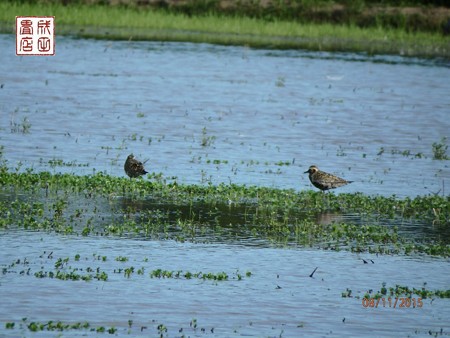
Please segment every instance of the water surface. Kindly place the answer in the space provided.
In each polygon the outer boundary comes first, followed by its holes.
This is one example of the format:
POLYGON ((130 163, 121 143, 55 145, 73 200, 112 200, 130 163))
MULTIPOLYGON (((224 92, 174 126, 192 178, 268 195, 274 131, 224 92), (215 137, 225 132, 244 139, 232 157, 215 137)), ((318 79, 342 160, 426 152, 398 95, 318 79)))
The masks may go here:
MULTIPOLYGON (((87 321, 93 326, 117 327, 119 335, 128 334, 128 321, 133 320, 130 335, 157 336, 159 323, 168 327, 167 335, 171 337, 185 334, 191 336, 280 336, 288 337, 304 335, 323 336, 390 336, 393 330, 404 335, 415 336, 427 336, 429 331, 438 332, 442 329, 448 335, 449 299, 425 299, 421 308, 395 308, 391 307, 365 308, 359 298, 342 298, 341 293, 349 289, 361 297, 370 290, 379 291, 384 281, 391 288, 397 284, 419 288, 426 282, 426 288, 431 290, 448 288, 449 260, 422 257, 380 256, 304 249, 286 250, 267 248, 255 248, 238 245, 177 243, 172 241, 149 241, 95 238, 78 238, 31 232, 2 232, 0 238, 3 253, 0 259, 0 265, 8 271, 1 276, 0 295, 2 299, 1 323, 12 321, 20 322, 23 316, 42 323, 50 320, 68 322, 87 321), (53 270, 57 258, 70 258, 69 265, 80 269, 99 268, 108 273, 109 281, 62 281, 54 279, 40 279, 33 276, 33 272, 53 270), (218 282, 198 280, 149 278, 149 273, 155 269, 211 273, 225 272, 230 276, 230 280, 218 282), (123 273, 113 272, 132 266, 136 269, 129 279, 123 273), (193 319, 197 319, 198 327, 195 331, 190 324, 193 319), (116 262, 116 257, 128 257, 128 262, 116 262), (236 279, 236 270, 245 275, 241 281, 236 279), (141 268, 145 269, 144 275, 138 275, 136 271, 141 268), (372 259, 374 263, 364 264, 362 259, 372 259), (108 257, 106 261, 98 260, 97 255, 108 257), (19 273, 31 268, 31 275, 19 273), (76 253, 81 256, 79 263, 74 260, 76 253), (246 277, 246 271, 251 271, 252 276, 246 277), (19 259, 21 263, 8 267, 19 259), (308 277, 318 267, 312 278, 308 277)), ((72 335, 70 330, 63 335, 72 335)), ((21 332, 17 329, 8 332, 21 332)))
POLYGON ((83 40, 61 37, 57 38, 57 52, 55 57, 15 57, 14 40, 11 35, 0 35, 1 49, 0 142, 9 166, 87 174, 97 171, 123 176, 123 161, 130 152, 142 159, 149 159, 148 169, 172 177, 183 183, 230 182, 251 185, 261 185, 302 190, 312 188, 304 172, 311 164, 356 182, 339 191, 404 196, 449 192, 445 184, 450 177, 448 161, 433 160, 432 145, 449 136, 450 101, 448 80, 450 68, 445 62, 388 56, 370 57, 354 54, 313 53, 302 51, 274 51, 184 43, 130 42, 83 40), (23 134, 24 118, 30 126, 23 134))
MULTIPOLYGON (((435 193, 448 195, 449 161, 433 160, 433 145, 450 136, 449 64, 441 61, 395 57, 297 51, 276 51, 182 43, 96 41, 58 37, 55 57, 15 57, 13 36, 0 34, 0 141, 2 156, 10 170, 66 172, 82 175, 100 171, 124 177, 123 164, 129 152, 147 161, 147 169, 183 183, 232 183, 312 190, 305 172, 311 163, 355 182, 337 191, 405 197, 435 193)), ((116 327, 118 335, 147 336, 254 336, 357 336, 426 336, 449 332, 450 303, 448 299, 425 299, 421 308, 364 308, 361 298, 365 293, 380 291, 382 283, 434 290, 449 290, 449 258, 338 252, 293 244, 284 246, 260 239, 237 227, 245 224, 244 210, 222 206, 212 211, 200 204, 195 206, 202 223, 210 224, 212 217, 234 225, 220 233, 211 228, 195 240, 181 241, 135 236, 68 235, 0 228, 0 300, 0 334, 30 336, 25 324, 19 327, 23 317, 36 322, 61 321, 69 323, 88 321, 92 327, 116 327), (54 271, 57 260, 69 258, 66 269, 76 269, 79 274, 98 269, 108 274, 108 281, 64 281, 54 278, 37 278, 34 273, 54 271), (150 278, 154 269, 228 274, 227 282, 198 279, 150 278), (129 278, 124 275, 124 268, 136 268, 129 278), (17 323, 13 331, 4 329, 7 322, 17 323), (350 288, 354 297, 341 297, 350 288), (168 332, 157 330, 162 323, 168 332)), ((71 194, 68 209, 99 207, 106 223, 109 217, 125 217, 127 206, 188 217, 187 206, 163 204, 150 200, 86 201, 71 194)), ((400 233, 419 240, 440 240, 449 233, 434 224, 377 219, 377 223, 399 226, 400 233)), ((316 222, 346 221, 361 224, 375 219, 358 216, 325 213, 317 216, 316 222)), ((64 336, 94 335, 89 330, 63 331, 64 336)), ((8 191, 2 191, 1 200, 17 198, 8 191)), ((21 196, 32 201, 35 196, 21 196)))

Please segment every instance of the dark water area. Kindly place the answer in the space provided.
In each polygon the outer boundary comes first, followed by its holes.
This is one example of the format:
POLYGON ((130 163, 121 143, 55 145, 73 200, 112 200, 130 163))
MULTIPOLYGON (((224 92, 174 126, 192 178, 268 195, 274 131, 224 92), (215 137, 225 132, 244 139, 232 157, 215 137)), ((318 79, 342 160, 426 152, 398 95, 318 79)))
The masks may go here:
MULTIPOLYGON (((450 161, 433 159, 433 144, 448 144, 450 120, 449 64, 441 60, 300 51, 278 51, 184 43, 98 41, 58 37, 55 57, 15 57, 13 36, 0 34, 0 144, 5 165, 12 171, 45 171, 87 175, 100 171, 124 177, 123 164, 129 152, 146 162, 146 169, 172 181, 191 184, 232 183, 304 190, 313 189, 305 172, 311 164, 355 182, 335 191, 401 197, 434 194, 449 195, 450 161)), ((91 327, 116 327, 118 336, 269 337, 325 336, 370 337, 449 335, 450 300, 433 297, 424 300, 422 307, 364 307, 362 296, 397 285, 434 290, 449 290, 450 259, 425 255, 380 255, 363 252, 325 250, 320 245, 306 246, 289 239, 284 242, 274 235, 258 236, 254 230, 264 225, 264 214, 259 212, 257 200, 212 204, 193 201, 189 204, 170 203, 151 196, 142 199, 114 196, 91 199, 81 194, 53 195, 21 193, 8 188, 0 191, 0 202, 19 200, 51 204, 63 198, 69 215, 82 211, 82 217, 74 219, 75 234, 25 230, 18 226, 0 228, 0 336, 57 336, 58 332, 30 333, 27 323, 58 321, 69 323, 88 321, 91 327), (146 234, 105 234, 99 229, 112 229, 115 224, 132 221, 161 225, 161 232, 146 234), (221 281, 198 278, 151 278, 153 271, 226 273, 229 279, 221 281), (104 272, 108 280, 63 280, 49 277, 64 259, 68 259, 60 271, 84 276, 104 272), (83 237, 80 230, 91 217, 94 231, 83 237), (185 236, 184 222, 194 224, 193 238, 185 236), (6 323, 16 322, 14 329, 6 329, 6 323), (341 296, 351 290, 352 297, 341 296)), ((401 218, 386 219, 372 215, 306 212, 300 208, 289 216, 294 220, 307 218, 317 224, 345 223, 396 226, 399 234, 413 240, 448 244, 449 229, 442 225, 401 218)), ((97 336, 89 330, 64 330, 63 337, 97 336)))

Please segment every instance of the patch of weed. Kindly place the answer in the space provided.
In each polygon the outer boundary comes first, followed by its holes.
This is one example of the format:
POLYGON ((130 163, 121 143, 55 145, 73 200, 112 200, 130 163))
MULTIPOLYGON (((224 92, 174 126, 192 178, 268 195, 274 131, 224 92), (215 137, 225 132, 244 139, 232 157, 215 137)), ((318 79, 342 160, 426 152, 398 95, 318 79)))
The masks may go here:
POLYGON ((436 160, 450 160, 450 158, 447 154, 448 145, 446 144, 447 142, 447 138, 443 137, 440 142, 434 142, 432 145, 433 159, 436 160))

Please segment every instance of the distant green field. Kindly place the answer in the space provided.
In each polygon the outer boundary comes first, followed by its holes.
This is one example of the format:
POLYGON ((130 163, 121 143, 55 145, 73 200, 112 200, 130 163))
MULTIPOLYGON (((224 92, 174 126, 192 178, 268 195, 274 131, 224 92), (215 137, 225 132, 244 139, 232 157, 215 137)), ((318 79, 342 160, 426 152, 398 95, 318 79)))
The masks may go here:
POLYGON ((279 49, 296 48, 315 50, 366 52, 372 54, 397 54, 415 56, 433 56, 450 57, 450 38, 437 33, 418 32, 412 33, 399 29, 391 29, 379 27, 361 28, 349 25, 315 24, 302 24, 294 21, 276 20, 266 20, 246 17, 222 16, 215 14, 192 16, 160 10, 126 8, 114 6, 86 5, 37 4, 0 2, 0 26, 3 33, 13 32, 15 16, 38 15, 55 15, 57 34, 64 34, 103 39, 134 40, 179 41, 201 42, 228 45, 246 45, 253 47, 275 48, 279 49))

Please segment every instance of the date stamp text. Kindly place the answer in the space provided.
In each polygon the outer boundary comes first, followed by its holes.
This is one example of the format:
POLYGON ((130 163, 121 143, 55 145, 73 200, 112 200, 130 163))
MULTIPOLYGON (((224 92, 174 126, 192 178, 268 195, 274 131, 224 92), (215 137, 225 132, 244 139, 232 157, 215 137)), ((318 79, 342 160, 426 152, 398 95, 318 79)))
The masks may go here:
POLYGON ((376 308, 380 307, 387 308, 385 307, 392 308, 423 308, 423 303, 422 298, 395 297, 395 298, 391 297, 385 298, 377 298, 379 299, 371 298, 362 298, 362 306, 365 308, 376 308))

